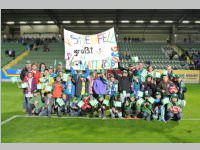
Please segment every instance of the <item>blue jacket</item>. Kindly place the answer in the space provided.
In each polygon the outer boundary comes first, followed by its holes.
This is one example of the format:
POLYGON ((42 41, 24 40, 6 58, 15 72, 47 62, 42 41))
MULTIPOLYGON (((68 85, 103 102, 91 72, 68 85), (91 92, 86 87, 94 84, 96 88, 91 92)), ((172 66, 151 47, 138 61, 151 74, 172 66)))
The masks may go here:
POLYGON ((72 95, 70 96, 74 97, 75 91, 75 86, 71 81, 67 81, 64 85, 64 94, 68 95, 72 95))

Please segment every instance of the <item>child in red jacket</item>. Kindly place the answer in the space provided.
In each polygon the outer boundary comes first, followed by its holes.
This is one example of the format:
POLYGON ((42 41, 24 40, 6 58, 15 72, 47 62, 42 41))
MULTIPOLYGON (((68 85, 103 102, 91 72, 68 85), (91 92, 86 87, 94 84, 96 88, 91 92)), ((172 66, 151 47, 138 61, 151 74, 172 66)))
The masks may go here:
POLYGON ((40 73, 37 68, 37 64, 35 63, 34 62, 31 66, 32 68, 32 72, 35 79, 36 80, 36 84, 38 84, 39 83, 40 73))
POLYGON ((61 77, 62 76, 58 75, 56 76, 56 80, 53 85, 53 92, 52 90, 53 98, 57 99, 55 98, 62 98, 62 93, 64 89, 64 87, 61 82, 61 77))
POLYGON ((81 116, 86 116, 89 112, 90 117, 94 117, 93 116, 94 111, 93 108, 89 102, 90 102, 89 98, 89 94, 87 93, 85 93, 82 98, 83 105, 81 107, 81 116))

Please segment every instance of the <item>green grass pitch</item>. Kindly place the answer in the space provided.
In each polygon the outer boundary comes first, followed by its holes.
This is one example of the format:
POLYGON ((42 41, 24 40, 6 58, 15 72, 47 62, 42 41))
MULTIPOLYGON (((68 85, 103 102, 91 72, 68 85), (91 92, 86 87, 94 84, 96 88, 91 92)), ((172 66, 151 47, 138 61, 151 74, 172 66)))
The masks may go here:
MULTIPOLYGON (((187 84, 188 92, 186 93, 186 97, 187 103, 183 113, 183 120, 179 123, 172 121, 165 124, 161 122, 155 121, 148 122, 143 120, 111 120, 109 119, 105 120, 97 119, 63 118, 45 118, 30 117, 24 118, 22 117, 16 118, 6 123, 1 126, 1 141, 4 143, 14 143, 12 142, 22 143, 80 143, 84 142, 89 143, 199 143, 200 141, 200 103, 199 99, 200 95, 200 85, 194 84, 187 84), (198 120, 188 120, 194 118, 198 120)), ((20 115, 25 113, 22 110, 22 92, 15 84, 2 82, 1 101, 1 122, 15 115, 20 115)))

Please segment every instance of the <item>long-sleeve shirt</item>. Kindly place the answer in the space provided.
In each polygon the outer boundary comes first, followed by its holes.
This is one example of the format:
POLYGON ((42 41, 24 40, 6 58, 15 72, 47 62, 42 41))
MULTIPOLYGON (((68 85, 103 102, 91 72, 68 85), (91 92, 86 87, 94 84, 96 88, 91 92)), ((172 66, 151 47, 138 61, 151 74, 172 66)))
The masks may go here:
POLYGON ((131 83, 133 75, 133 74, 130 76, 124 76, 120 77, 113 69, 112 73, 113 71, 114 76, 119 82, 119 88, 118 89, 120 93, 124 91, 125 89, 126 93, 130 93, 131 91, 131 83))
POLYGON ((100 77, 102 78, 97 78, 94 80, 93 87, 95 94, 103 94, 103 95, 107 94, 106 90, 107 86, 107 82, 104 78, 100 77))

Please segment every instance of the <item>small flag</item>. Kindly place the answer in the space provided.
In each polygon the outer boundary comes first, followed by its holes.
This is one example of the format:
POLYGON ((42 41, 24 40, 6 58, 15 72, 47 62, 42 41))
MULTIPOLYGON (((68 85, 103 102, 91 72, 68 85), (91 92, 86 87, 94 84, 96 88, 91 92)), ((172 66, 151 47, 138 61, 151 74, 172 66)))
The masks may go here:
POLYGON ((54 69, 56 66, 56 58, 54 61, 54 69))

